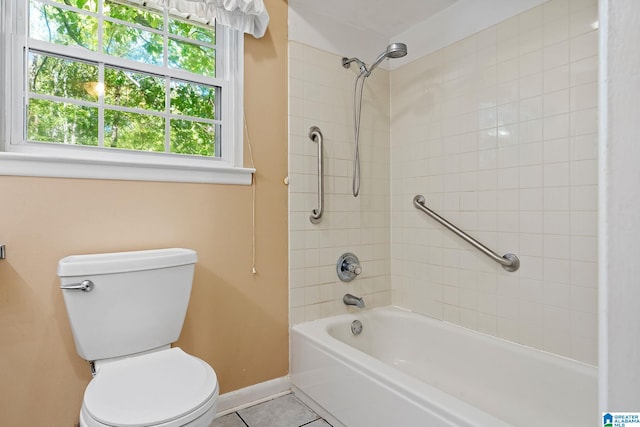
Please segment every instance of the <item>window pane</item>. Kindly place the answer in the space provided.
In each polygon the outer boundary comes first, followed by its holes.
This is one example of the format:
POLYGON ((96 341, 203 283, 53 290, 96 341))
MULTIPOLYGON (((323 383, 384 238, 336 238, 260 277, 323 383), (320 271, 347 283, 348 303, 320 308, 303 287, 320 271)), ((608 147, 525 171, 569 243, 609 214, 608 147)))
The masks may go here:
POLYGON ((201 25, 194 23, 189 23, 174 19, 169 19, 169 32, 176 35, 210 44, 215 44, 216 40, 214 27, 201 25))
POLYGON ((104 15, 113 18, 155 29, 162 30, 163 26, 163 14, 147 10, 116 3, 109 1, 105 1, 104 8, 104 15))
POLYGON ((30 29, 29 33, 30 37, 36 39, 63 45, 80 46, 95 51, 97 48, 97 32, 98 24, 97 19, 83 14, 70 11, 36 2, 32 2, 30 12, 30 29))
POLYGON ((104 52, 108 54, 148 64, 159 65, 163 65, 163 39, 162 35, 157 34, 141 30, 124 25, 116 24, 109 22, 104 22, 104 52))
POLYGON ((220 110, 216 107, 221 90, 215 81, 191 77, 187 73, 216 78, 216 27, 185 19, 177 14, 165 18, 166 14, 151 7, 134 5, 124 0, 26 0, 30 3, 29 31, 32 38, 61 45, 86 47, 94 52, 62 54, 63 48, 49 48, 42 42, 37 50, 29 50, 25 73, 28 83, 26 92, 27 122, 26 134, 31 141, 84 145, 139 151, 162 152, 209 157, 220 156, 220 110), (148 67, 128 66, 112 58, 121 58, 151 65, 148 67), (104 13, 104 18, 97 19, 86 14, 104 13), (133 67, 145 71, 132 71, 133 67))
POLYGON ((88 63, 30 52, 28 73, 29 79, 29 91, 36 93, 89 101, 98 101, 98 67, 88 63))
POLYGON ((52 1, 65 4, 79 9, 86 10, 94 12, 98 12, 98 0, 50 0, 52 1))
POLYGON ((215 77, 215 49, 170 39, 168 43, 169 52, 168 61, 170 67, 189 71, 201 75, 211 77, 215 77))
POLYGON ((117 69, 109 67, 105 67, 105 104, 159 111, 165 111, 165 78, 146 74, 117 69))
POLYGON ((104 147, 134 150, 164 152, 164 118, 149 115, 132 113, 109 110, 105 110, 104 147))
POLYGON ((185 115, 202 118, 215 119, 215 103, 216 87, 198 84, 179 81, 171 81, 171 114, 185 115))
POLYGON ((215 156, 215 138, 216 126, 212 124, 182 120, 171 120, 170 126, 171 130, 170 141, 172 153, 206 156, 215 156))
POLYGON ((34 141, 96 146, 98 145, 98 108, 86 107, 68 103, 61 103, 45 100, 31 99, 28 106, 28 117, 27 134, 28 140, 34 141))

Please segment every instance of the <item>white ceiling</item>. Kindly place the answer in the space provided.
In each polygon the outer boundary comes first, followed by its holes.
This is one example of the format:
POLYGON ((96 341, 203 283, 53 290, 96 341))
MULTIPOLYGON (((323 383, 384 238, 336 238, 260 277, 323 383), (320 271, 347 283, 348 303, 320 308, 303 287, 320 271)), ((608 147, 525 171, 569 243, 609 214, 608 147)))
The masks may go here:
POLYGON ((289 0, 289 39, 336 54, 349 57, 356 56, 367 62, 376 57, 391 42, 402 42, 408 44, 408 56, 383 63, 382 68, 394 69, 407 63, 489 27, 540 4, 546 0, 289 0))
POLYGON ((301 8, 318 15, 325 16, 344 24, 350 27, 375 33, 387 40, 405 31, 411 27, 430 18, 434 15, 457 2, 457 0, 324 0, 290 0, 289 3, 291 8, 301 8))

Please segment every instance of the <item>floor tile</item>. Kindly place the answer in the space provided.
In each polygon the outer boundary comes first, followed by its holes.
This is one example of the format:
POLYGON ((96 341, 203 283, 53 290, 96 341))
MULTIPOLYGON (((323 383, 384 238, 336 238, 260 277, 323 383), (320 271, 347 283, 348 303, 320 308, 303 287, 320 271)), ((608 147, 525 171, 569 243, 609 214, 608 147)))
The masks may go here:
POLYGON ((238 411, 239 415, 249 427, 297 427, 319 419, 319 416, 301 402, 292 394, 290 394, 238 411))
POLYGON ((246 427, 245 423, 241 419, 236 412, 229 414, 219 418, 215 419, 213 423, 210 427, 246 427))

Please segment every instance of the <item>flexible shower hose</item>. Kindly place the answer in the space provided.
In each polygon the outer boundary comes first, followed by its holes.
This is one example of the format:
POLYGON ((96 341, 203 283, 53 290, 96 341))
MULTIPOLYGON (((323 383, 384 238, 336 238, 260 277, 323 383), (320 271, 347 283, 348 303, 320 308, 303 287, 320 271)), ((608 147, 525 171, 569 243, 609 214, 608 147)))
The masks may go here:
POLYGON ((353 172, 352 191, 354 197, 358 197, 360 190, 360 163, 359 144, 360 128, 363 92, 364 84, 366 77, 366 73, 361 72, 358 76, 355 82, 353 102, 354 108, 354 128, 355 142, 353 166, 353 172))

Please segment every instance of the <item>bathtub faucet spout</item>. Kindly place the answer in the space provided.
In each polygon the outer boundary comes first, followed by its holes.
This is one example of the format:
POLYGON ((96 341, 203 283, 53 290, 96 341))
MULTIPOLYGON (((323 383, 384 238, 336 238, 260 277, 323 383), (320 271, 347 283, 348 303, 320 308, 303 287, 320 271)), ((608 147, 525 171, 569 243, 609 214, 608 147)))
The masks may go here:
POLYGON ((343 300, 344 304, 348 305, 352 305, 356 306, 361 309, 365 309, 365 303, 363 298, 360 298, 355 296, 351 294, 345 294, 343 298, 343 300))

